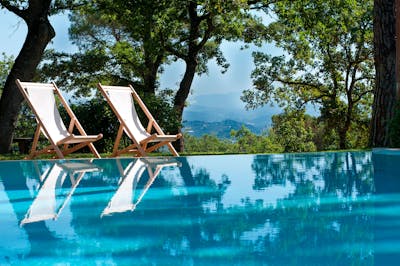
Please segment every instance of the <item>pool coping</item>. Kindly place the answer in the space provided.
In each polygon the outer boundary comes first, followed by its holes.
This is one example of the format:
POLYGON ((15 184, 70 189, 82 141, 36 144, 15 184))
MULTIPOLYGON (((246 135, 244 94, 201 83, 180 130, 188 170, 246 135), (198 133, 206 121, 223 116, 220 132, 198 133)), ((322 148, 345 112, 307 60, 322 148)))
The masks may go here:
POLYGON ((400 148, 373 148, 372 151, 373 154, 383 155, 387 155, 400 156, 400 148))

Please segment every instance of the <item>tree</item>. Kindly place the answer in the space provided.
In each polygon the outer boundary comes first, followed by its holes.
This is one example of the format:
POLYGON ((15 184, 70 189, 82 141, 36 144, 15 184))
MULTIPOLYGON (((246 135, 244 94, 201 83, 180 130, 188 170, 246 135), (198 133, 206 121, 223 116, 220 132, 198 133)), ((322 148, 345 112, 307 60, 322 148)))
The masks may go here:
POLYGON ((249 129, 244 126, 242 126, 238 131, 232 130, 231 135, 235 144, 236 148, 235 153, 264 153, 283 152, 283 147, 277 142, 275 140, 271 135, 267 136, 263 134, 259 135, 252 133, 249 129))
MULTIPOLYGON (((244 39, 248 41, 255 39, 257 30, 261 28, 261 24, 257 18, 249 12, 249 8, 245 0, 225 1, 206 0, 198 1, 185 1, 181 0, 167 1, 120 1, 101 0, 83 8, 72 16, 71 38, 79 47, 81 52, 72 56, 70 61, 66 60, 67 55, 53 57, 46 72, 56 74, 53 63, 62 61, 59 69, 68 69, 68 75, 64 75, 66 81, 75 79, 79 83, 84 83, 82 77, 90 82, 96 72, 96 78, 115 83, 133 83, 138 90, 153 94, 157 91, 158 74, 162 72, 162 67, 172 61, 181 60, 186 64, 185 72, 173 100, 174 106, 178 116, 178 120, 182 121, 183 112, 195 74, 207 73, 207 62, 214 57, 224 71, 228 66, 219 47, 223 40, 231 40, 244 39), (72 75, 72 71, 80 75, 72 75)), ((179 125, 170 133, 176 133, 180 131, 179 125)), ((181 151, 182 146, 178 145, 181 151)))
POLYGON ((339 145, 342 149, 348 146, 347 140, 349 131, 359 112, 364 113, 370 106, 374 80, 372 38, 372 4, 370 0, 357 1, 353 0, 339 1, 308 0, 304 1, 290 1, 283 0, 277 2, 266 11, 275 14, 276 20, 268 26, 268 40, 274 41, 277 46, 283 49, 285 55, 275 56, 259 52, 253 54, 256 67, 252 74, 254 89, 246 90, 242 98, 251 108, 267 103, 277 103, 284 107, 288 107, 301 109, 310 103, 319 107, 325 123, 334 129, 339 137, 339 145))
POLYGON ((11 56, 7 56, 7 55, 3 53, 2 56, 2 58, 0 60, 0 95, 1 97, 2 89, 3 88, 10 70, 11 70, 12 66, 14 62, 14 58, 11 56))
MULTIPOLYGON (((75 56, 83 59, 89 55, 95 55, 90 62, 101 58, 100 64, 95 64, 97 75, 96 79, 104 78, 113 83, 129 83, 134 84, 136 88, 146 94, 155 94, 157 86, 157 76, 162 70, 161 65, 167 62, 165 49, 160 44, 160 38, 162 29, 163 15, 168 6, 168 1, 148 1, 144 0, 136 1, 114 1, 102 0, 93 2, 93 4, 85 6, 72 14, 71 19, 72 25, 70 29, 70 34, 73 41, 84 52, 75 56)), ((90 67, 84 70, 88 75, 92 71, 90 67)), ((86 64, 82 60, 79 65, 86 64)))
POLYGON ((234 153, 236 152, 234 143, 227 139, 221 139, 214 135, 206 134, 200 137, 196 137, 185 133, 184 138, 185 136, 185 152, 190 154, 197 153, 205 153, 209 154, 216 153, 234 153))
POLYGON ((313 141, 314 140, 314 136, 312 120, 310 116, 306 115, 304 110, 300 111, 286 110, 283 114, 277 115, 272 116, 272 124, 271 133, 274 137, 276 142, 280 144, 283 148, 284 152, 307 152, 316 151, 316 146, 313 141))
MULTIPOLYGON (((202 74, 207 72, 207 68, 206 64, 211 58, 216 58, 217 63, 224 68, 228 67, 222 52, 219 48, 223 40, 236 40, 241 39, 247 41, 257 39, 260 33, 261 25, 257 19, 249 12, 249 4, 245 1, 241 0, 229 1, 222 1, 205 0, 201 1, 174 1, 176 4, 174 11, 178 19, 177 35, 179 39, 173 38, 165 40, 164 45, 169 53, 185 62, 185 71, 174 99, 174 105, 181 120, 194 77, 196 73, 202 74)), ((176 145, 179 150, 183 150, 183 139, 176 145)), ((178 128, 175 133, 180 132, 180 128, 178 128)))
POLYGON ((395 23, 396 21, 394 8, 396 0, 390 0, 386 1, 380 0, 374 0, 374 39, 375 51, 374 56, 375 62, 376 78, 371 128, 371 142, 372 146, 391 146, 393 141, 390 136, 390 123, 395 115, 396 102, 400 95, 396 95, 396 72, 395 68, 396 62, 396 43, 395 38, 396 34, 395 23))
POLYGON ((36 69, 42 58, 42 56, 47 45, 56 34, 48 19, 49 16, 78 3, 73 0, 57 0, 53 2, 50 0, 36 1, 38 0, 20 1, 16 1, 0 0, 0 8, 4 8, 23 19, 27 26, 27 35, 21 50, 16 58, 12 68, 8 75, 5 83, 0 101, 0 153, 5 153, 9 152, 12 140, 16 122, 21 106, 23 98, 18 89, 15 82, 16 79, 26 80, 30 81, 34 79, 36 69))

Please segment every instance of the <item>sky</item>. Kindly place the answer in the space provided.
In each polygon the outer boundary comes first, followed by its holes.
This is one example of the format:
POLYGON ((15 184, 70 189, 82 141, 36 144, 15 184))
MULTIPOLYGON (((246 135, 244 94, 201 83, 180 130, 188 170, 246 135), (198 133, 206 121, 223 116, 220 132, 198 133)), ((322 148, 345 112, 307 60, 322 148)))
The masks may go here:
MULTIPOLYGON (((184 112, 184 120, 222 121, 228 119, 255 124, 263 124, 262 127, 269 125, 271 115, 281 112, 278 108, 269 106, 262 107, 255 110, 245 111, 245 105, 240 99, 243 90, 251 88, 252 82, 250 77, 253 67, 252 52, 258 50, 277 53, 277 49, 271 45, 265 44, 261 48, 253 46, 249 49, 240 50, 242 43, 224 42, 221 48, 230 66, 228 70, 225 74, 221 74, 221 69, 212 59, 208 65, 210 73, 195 77, 192 86, 190 95, 188 99, 188 106, 184 112)), ((4 53, 7 55, 18 55, 26 35, 27 30, 24 22, 15 15, 8 11, 0 10, 0 32, 1 36, 0 53, 4 53)), ((68 32, 69 23, 67 15, 63 14, 50 17, 50 21, 56 31, 56 35, 47 48, 53 48, 59 51, 70 52, 76 51, 78 49, 69 41, 68 32)), ((160 76, 160 88, 177 88, 180 80, 184 73, 185 64, 179 61, 165 67, 164 73, 160 76)), ((57 85, 62 89, 62 84, 57 85)))

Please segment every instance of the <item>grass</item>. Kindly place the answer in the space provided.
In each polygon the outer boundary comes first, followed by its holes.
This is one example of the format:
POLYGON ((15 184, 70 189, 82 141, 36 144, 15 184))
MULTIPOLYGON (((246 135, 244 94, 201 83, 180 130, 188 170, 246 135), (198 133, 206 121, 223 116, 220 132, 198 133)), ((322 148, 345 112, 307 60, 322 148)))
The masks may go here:
MULTIPOLYGON (((16 153, 14 154, 0 154, 0 160, 22 160, 28 155, 26 154, 22 154, 16 153)), ((77 154, 72 154, 65 157, 69 159, 88 158, 93 158, 93 155, 89 153, 75 153, 77 154)), ((35 158, 36 159, 52 159, 52 156, 50 155, 42 155, 35 158)), ((102 155, 101 155, 102 157, 104 156, 102 155)))
MULTIPOLYGON (((15 152, 16 153, 4 154, 0 154, 0 160, 23 160, 28 154, 22 154, 15 152)), ((184 152, 179 154, 182 156, 186 156, 215 155, 231 155, 234 153, 218 152, 194 152, 192 153, 184 152)), ((66 156, 66 159, 80 159, 93 158, 93 154, 88 152, 89 153, 74 153, 66 156)), ((318 151, 321 152, 348 152, 367 151, 371 151, 371 149, 354 149, 340 150, 318 151)), ((170 153, 153 152, 148 155, 152 157, 167 156, 171 156, 170 153)), ((42 159, 46 160, 49 159, 53 159, 51 155, 42 155, 35 158, 35 159, 42 159)), ((101 158, 109 158, 112 153, 101 153, 101 158)), ((125 157, 132 158, 132 155, 127 154, 119 157, 125 157)), ((269 152, 264 154, 270 154, 269 152)), ((294 152, 294 154, 298 152, 294 152)))
MULTIPOLYGON (((28 155, 26 154, 22 154, 17 153, 13 154, 0 154, 0 161, 3 160, 22 160, 28 155)), ((91 153, 75 153, 68 155, 64 158, 69 159, 83 159, 94 158, 93 154, 91 153)), ((52 155, 42 155, 35 157, 34 160, 38 160, 43 159, 43 160, 54 159, 52 155)), ((153 154, 149 154, 149 156, 166 156, 169 154, 161 153, 151 153, 153 154)), ((102 153, 100 154, 101 158, 109 158, 111 154, 112 153, 102 153)), ((125 155, 121 156, 119 157, 132 157, 132 155, 125 155)))

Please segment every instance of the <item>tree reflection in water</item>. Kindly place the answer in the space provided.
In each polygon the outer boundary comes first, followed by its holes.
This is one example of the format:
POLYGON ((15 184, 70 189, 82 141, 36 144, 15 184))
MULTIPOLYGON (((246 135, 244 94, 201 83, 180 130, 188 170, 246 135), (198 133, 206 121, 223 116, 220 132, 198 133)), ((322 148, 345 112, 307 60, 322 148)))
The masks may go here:
POLYGON ((280 199, 275 206, 264 209, 256 214, 264 217, 264 223, 251 232, 261 232, 254 236, 251 241, 247 241, 248 245, 261 256, 272 263, 295 264, 302 260, 306 265, 322 263, 326 259, 324 265, 339 265, 360 264, 367 265, 373 263, 372 251, 373 239, 373 219, 370 213, 372 205, 368 200, 374 191, 373 175, 370 154, 362 153, 319 153, 306 155, 300 154, 292 154, 265 156, 255 156, 252 166, 255 176, 253 188, 257 190, 263 190, 274 185, 283 186, 294 185, 296 190, 287 197, 280 199), (264 256, 271 253, 273 256, 264 256))
MULTIPOLYGON (((39 227, 30 235, 31 251, 27 258, 44 256, 58 258, 62 254, 61 261, 68 262, 75 258, 98 259, 116 264, 161 265, 202 265, 206 264, 223 265, 299 265, 346 265, 355 264, 369 265, 374 263, 373 241, 374 237, 372 204, 370 200, 374 191, 374 184, 370 153, 340 153, 265 155, 254 155, 251 166, 253 174, 248 181, 245 176, 224 175, 216 177, 212 174, 215 170, 211 165, 204 167, 183 157, 178 158, 180 166, 162 171, 154 181, 141 202, 133 212, 118 213, 100 218, 100 215, 118 187, 119 175, 113 160, 95 160, 94 163, 102 169, 102 173, 89 173, 81 181, 71 200, 69 207, 71 217, 69 226, 73 228, 75 234, 71 239, 53 238, 52 249, 44 248, 46 243, 37 238, 39 227), (242 200, 230 205, 223 202, 229 190, 238 185, 241 194, 233 195, 242 200), (289 191, 271 203, 264 200, 265 193, 274 193, 277 189, 289 191), (241 191, 239 179, 250 183, 251 192, 241 191)), ((226 169, 241 161, 240 156, 227 157, 220 169, 226 169)), ((138 190, 144 187, 148 179, 146 172, 137 185, 138 190)), ((124 158, 120 163, 125 167, 132 161, 124 158)), ((53 235, 48 229, 45 235, 53 235)))

